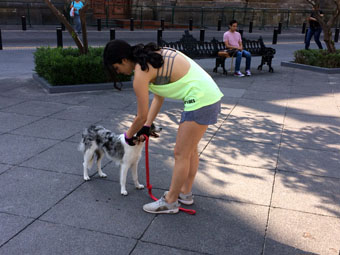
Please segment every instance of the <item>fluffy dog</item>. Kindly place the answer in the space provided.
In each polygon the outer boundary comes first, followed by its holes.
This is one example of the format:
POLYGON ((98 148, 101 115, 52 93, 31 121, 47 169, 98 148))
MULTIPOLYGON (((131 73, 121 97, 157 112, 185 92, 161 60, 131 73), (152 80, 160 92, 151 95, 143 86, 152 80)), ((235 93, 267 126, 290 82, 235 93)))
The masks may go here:
MULTIPOLYGON (((100 177, 104 178, 108 176, 101 170, 101 162, 105 153, 106 157, 120 165, 120 175, 121 195, 128 195, 126 188, 126 179, 128 171, 131 167, 133 180, 136 188, 139 189, 143 189, 144 185, 140 184, 138 180, 138 165, 143 147, 142 141, 134 146, 129 146, 125 141, 124 134, 117 135, 104 127, 93 125, 86 129, 85 129, 82 135, 82 139, 79 145, 79 151, 83 152, 84 156, 83 169, 83 176, 85 181, 91 180, 88 174, 88 170, 92 168, 94 158, 96 155, 97 165, 97 170, 100 177)), ((161 128, 157 129, 153 124, 151 127, 151 132, 150 136, 158 137, 157 132, 161 132, 161 128)))

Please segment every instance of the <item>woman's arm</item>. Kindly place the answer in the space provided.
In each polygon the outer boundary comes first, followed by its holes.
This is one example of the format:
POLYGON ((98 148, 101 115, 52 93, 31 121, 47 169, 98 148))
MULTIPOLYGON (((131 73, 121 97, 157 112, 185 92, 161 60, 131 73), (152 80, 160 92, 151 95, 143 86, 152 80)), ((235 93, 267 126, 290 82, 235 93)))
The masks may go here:
POLYGON ((147 120, 148 116, 149 108, 149 98, 148 87, 150 80, 148 73, 144 71, 142 71, 139 65, 136 65, 134 78, 133 85, 134 91, 136 95, 137 101, 137 115, 134 120, 132 124, 126 133, 127 137, 131 138, 131 137, 141 129, 147 120))
POLYGON ((164 97, 158 96, 159 95, 154 95, 153 101, 152 101, 148 115, 147 120, 145 124, 145 125, 150 126, 151 126, 154 120, 159 112, 164 101, 164 97))

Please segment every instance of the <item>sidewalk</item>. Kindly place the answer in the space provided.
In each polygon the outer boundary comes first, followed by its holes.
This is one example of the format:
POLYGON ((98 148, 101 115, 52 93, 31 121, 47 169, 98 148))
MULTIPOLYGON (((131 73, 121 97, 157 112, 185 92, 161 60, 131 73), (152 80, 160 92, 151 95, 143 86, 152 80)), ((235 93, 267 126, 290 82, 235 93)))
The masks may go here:
MULTIPOLYGON (((267 65, 262 72, 255 70, 261 58, 253 58, 252 67, 253 76, 241 78, 212 73, 213 59, 198 61, 212 76, 224 93, 222 113, 217 124, 210 127, 199 145, 200 157, 200 167, 194 187, 195 204, 190 207, 198 211, 194 217, 181 212, 176 215, 153 215, 143 212, 142 206, 151 201, 146 190, 135 190, 130 173, 128 177, 128 197, 120 196, 119 177, 119 168, 106 160, 103 165, 103 171, 108 175, 108 179, 99 179, 93 168, 91 182, 84 182, 82 176, 82 155, 77 150, 83 128, 91 124, 101 124, 117 133, 124 132, 131 122, 136 112, 135 96, 132 89, 51 95, 44 92, 31 78, 33 63, 32 50, 14 50, 0 51, 0 151, 0 255, 23 254, 233 254, 340 254, 340 74, 328 75, 282 67, 279 62, 291 60, 293 51, 302 48, 300 44, 288 45, 275 45, 277 52, 273 61, 274 73, 267 72, 267 65)), ((150 143, 150 172, 154 195, 158 197, 169 187, 173 164, 173 150, 178 120, 182 107, 181 103, 167 99, 156 122, 163 128, 160 139, 152 139, 150 143)), ((143 156, 139 166, 140 181, 145 184, 145 164, 143 156)), ((225 64, 230 69, 230 61, 225 64)))

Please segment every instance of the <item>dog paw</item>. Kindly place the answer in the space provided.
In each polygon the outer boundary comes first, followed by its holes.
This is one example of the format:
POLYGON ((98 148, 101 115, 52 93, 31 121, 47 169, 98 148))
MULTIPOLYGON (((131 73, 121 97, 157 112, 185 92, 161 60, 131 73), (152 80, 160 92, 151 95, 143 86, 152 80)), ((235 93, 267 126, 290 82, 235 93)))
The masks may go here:
POLYGON ((108 176, 106 174, 102 172, 102 173, 98 175, 102 178, 106 178, 108 176))
POLYGON ((90 181, 90 177, 88 176, 84 176, 84 180, 86 181, 90 181))
POLYGON ((121 195, 127 196, 128 194, 129 193, 125 190, 123 191, 121 191, 121 195))
POLYGON ((144 185, 140 184, 138 184, 137 186, 136 184, 136 189, 140 190, 143 189, 144 189, 144 185))

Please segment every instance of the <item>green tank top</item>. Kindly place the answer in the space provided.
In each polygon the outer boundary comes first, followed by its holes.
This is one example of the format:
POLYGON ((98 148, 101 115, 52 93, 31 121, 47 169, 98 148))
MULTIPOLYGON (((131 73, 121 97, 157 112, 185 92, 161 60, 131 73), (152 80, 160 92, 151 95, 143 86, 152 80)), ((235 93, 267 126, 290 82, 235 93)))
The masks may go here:
POLYGON ((186 58, 190 62, 190 66, 191 65, 187 74, 178 80, 174 82, 160 85, 151 83, 149 85, 149 90, 153 93, 162 97, 174 99, 183 100, 184 104, 184 111, 191 111, 196 110, 205 106, 213 104, 219 101, 223 96, 222 92, 220 90, 217 85, 208 73, 207 73, 195 62, 191 59, 180 52, 177 52, 186 58))

